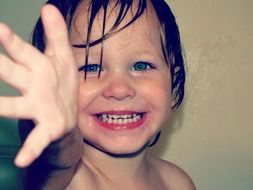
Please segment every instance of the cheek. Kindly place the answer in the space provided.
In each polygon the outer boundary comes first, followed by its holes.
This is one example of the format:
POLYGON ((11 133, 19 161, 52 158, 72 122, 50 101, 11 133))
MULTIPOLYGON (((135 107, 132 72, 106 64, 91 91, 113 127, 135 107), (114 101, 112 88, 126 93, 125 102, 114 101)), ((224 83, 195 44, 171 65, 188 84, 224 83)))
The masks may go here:
POLYGON ((162 110, 167 111, 171 108, 171 86, 170 81, 168 78, 162 77, 160 78, 154 78, 145 82, 145 84, 141 85, 142 90, 141 90, 144 95, 148 101, 150 101, 152 105, 162 110))
POLYGON ((88 106, 88 105, 94 98, 98 92, 98 89, 95 87, 98 85, 92 84, 88 84, 83 81, 80 84, 79 92, 79 96, 78 103, 79 110, 84 109, 88 106))
POLYGON ((79 92, 78 107, 78 124, 81 131, 85 138, 85 134, 89 133, 90 132, 89 130, 91 125, 91 121, 89 116, 88 118, 89 113, 87 109, 91 103, 97 95, 98 89, 96 89, 96 85, 93 84, 93 85, 85 83, 82 81, 80 84, 79 92))

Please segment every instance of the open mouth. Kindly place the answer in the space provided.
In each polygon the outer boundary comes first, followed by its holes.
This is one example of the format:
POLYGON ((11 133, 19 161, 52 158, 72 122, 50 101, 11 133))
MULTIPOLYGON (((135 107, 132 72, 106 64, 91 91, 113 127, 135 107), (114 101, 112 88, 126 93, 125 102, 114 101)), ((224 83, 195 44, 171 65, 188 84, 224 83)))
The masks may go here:
POLYGON ((105 113, 95 114, 96 120, 99 124, 100 125, 106 128, 117 130, 120 129, 132 129, 141 126, 145 120, 145 116, 146 114, 142 112, 137 113, 137 112, 133 113, 122 113, 124 114, 118 113, 105 113))

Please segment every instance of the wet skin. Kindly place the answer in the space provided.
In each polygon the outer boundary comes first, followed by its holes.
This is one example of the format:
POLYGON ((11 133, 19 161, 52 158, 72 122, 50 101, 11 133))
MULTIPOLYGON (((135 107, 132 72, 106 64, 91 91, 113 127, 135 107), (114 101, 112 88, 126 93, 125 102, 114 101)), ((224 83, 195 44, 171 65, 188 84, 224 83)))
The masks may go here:
MULTIPOLYGON (((96 146, 106 151, 121 154, 129 153, 137 151, 155 135, 169 115, 171 106, 171 87, 170 82, 169 69, 164 60, 160 42, 160 34, 158 22, 153 12, 149 10, 149 12, 145 14, 134 23, 127 28, 104 41, 104 47, 103 64, 100 78, 97 77, 99 69, 100 57, 100 44, 90 48, 89 57, 89 66, 84 68, 84 49, 72 48, 80 71, 80 80, 78 124, 83 134, 84 138, 91 142, 96 146), (129 122, 123 120, 119 121, 106 121, 102 119, 102 114, 110 119, 113 115, 121 118, 126 117, 131 118, 129 122), (133 120, 133 114, 140 115, 140 121, 133 120), (84 79, 84 69, 88 69, 86 82, 84 79)), ((77 17, 70 36, 71 44, 81 44, 85 43, 86 32, 84 28, 87 28, 85 11, 81 10, 81 5, 77 12, 77 17)), ((99 15, 94 22, 91 37, 91 41, 101 37, 101 32, 102 14, 99 15)), ((107 20, 106 31, 110 28, 115 18, 115 13, 112 13, 107 20)), ((121 23, 120 27, 122 27, 132 15, 128 13, 127 18, 121 23)))

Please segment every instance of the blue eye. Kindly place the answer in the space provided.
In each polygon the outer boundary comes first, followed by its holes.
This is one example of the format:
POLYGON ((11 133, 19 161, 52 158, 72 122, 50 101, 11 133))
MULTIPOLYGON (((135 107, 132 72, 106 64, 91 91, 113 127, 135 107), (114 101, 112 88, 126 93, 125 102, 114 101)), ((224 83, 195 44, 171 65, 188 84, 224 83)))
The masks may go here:
POLYGON ((94 73, 95 72, 99 72, 101 68, 102 67, 98 64, 87 64, 89 65, 84 65, 79 68, 78 70, 81 71, 94 73))
POLYGON ((153 65, 147 62, 141 61, 137 62, 133 65, 133 66, 132 70, 137 71, 147 71, 154 68, 156 67, 152 66, 153 65))

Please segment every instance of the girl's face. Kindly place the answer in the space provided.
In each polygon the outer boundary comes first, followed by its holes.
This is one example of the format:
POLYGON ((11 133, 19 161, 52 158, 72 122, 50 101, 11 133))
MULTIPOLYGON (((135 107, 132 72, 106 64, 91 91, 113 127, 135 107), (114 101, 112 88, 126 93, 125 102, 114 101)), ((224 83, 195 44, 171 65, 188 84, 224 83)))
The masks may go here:
MULTIPOLYGON (((79 68, 83 69, 80 73, 80 83, 78 124, 82 132, 84 137, 94 145, 108 152, 119 154, 123 154, 135 152, 141 148, 145 144, 159 131, 164 121, 168 118, 171 109, 171 84, 170 80, 169 69, 165 62, 162 51, 160 41, 159 24, 155 15, 149 7, 148 12, 143 14, 135 23, 104 41, 103 65, 99 79, 98 74, 100 61, 101 43, 90 48, 88 66, 84 68, 85 56, 85 49, 77 48, 73 48, 74 54, 79 68), (84 81, 84 69, 87 71, 87 79, 84 81)), ((87 16, 81 4, 76 15, 76 20, 71 32, 70 37, 72 44, 85 44, 87 24, 87 16)), ((98 39, 101 36, 103 15, 102 10, 94 22, 91 35, 91 41, 98 39)), ((106 31, 111 27, 115 20, 115 12, 112 12, 106 22, 106 31)), ((124 21, 122 22, 120 27, 124 26, 132 17, 130 10, 124 21)))

